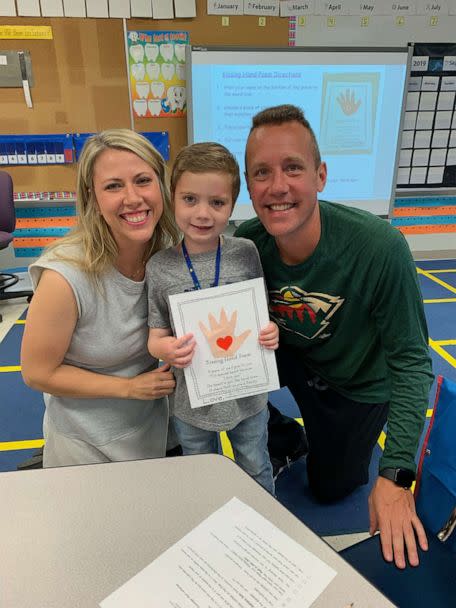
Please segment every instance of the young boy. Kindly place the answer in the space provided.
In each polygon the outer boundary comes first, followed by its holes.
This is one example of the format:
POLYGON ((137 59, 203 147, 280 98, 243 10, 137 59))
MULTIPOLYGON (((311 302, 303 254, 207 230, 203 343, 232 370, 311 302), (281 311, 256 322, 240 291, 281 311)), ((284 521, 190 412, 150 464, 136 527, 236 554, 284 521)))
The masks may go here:
MULTIPOLYGON (((226 430, 232 444, 236 462, 270 492, 274 493, 272 470, 267 447, 267 393, 191 409, 182 367, 190 365, 196 344, 192 333, 178 338, 174 338, 168 296, 174 294, 247 280, 264 276, 256 247, 247 239, 222 236, 232 212, 240 187, 239 167, 234 157, 224 146, 216 143, 198 143, 186 147, 177 156, 171 176, 171 196, 177 225, 184 235, 180 245, 159 252, 150 259, 146 267, 149 307, 149 352, 175 367, 176 390, 170 399, 175 429, 185 454, 218 453, 217 432, 226 430)), ((271 322, 260 332, 259 343, 265 348, 276 349, 278 345, 278 326, 271 322)))

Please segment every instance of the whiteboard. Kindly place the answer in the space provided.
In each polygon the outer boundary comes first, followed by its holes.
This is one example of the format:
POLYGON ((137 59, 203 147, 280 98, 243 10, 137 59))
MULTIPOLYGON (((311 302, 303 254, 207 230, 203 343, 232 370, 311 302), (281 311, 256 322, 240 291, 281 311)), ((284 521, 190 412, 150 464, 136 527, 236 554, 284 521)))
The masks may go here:
MULTIPOLYGON (((404 108, 410 50, 406 47, 384 48, 313 47, 274 49, 252 49, 190 46, 187 51, 188 127, 188 142, 216 141, 225 145, 236 157, 243 173, 245 146, 253 115, 266 107, 287 103, 301 107, 315 132, 321 151, 322 158, 328 165, 328 182, 321 198, 368 210, 379 215, 387 215, 391 206, 396 178, 399 135, 404 108)), ((254 213, 244 181, 231 219, 238 220, 253 217, 254 213)))

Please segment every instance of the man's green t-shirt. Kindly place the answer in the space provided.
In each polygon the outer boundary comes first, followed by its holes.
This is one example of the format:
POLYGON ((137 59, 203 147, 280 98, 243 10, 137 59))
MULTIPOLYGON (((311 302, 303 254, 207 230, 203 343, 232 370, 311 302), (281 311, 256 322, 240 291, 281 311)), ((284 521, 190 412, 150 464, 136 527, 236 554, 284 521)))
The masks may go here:
POLYGON ((282 262, 274 238, 269 235, 257 218, 244 222, 235 234, 253 240, 259 251, 269 292, 271 316, 280 327, 280 344, 292 347, 303 363, 342 395, 362 403, 390 402, 388 421, 388 439, 380 467, 401 467, 415 469, 414 459, 423 425, 432 375, 428 346, 428 334, 415 265, 404 236, 387 222, 367 212, 337 204, 319 201, 322 229, 320 241, 310 258, 299 264, 290 266, 282 262))

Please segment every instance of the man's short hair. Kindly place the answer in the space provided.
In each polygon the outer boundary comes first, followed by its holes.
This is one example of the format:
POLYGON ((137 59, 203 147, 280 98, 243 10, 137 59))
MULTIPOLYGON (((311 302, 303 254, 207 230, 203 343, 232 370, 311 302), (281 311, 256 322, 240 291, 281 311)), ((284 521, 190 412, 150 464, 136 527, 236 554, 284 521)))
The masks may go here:
POLYGON ((285 104, 267 108, 256 114, 252 119, 252 125, 249 133, 249 137, 254 130, 262 126, 269 125, 279 125, 290 122, 298 122, 308 131, 310 136, 316 168, 320 167, 321 161, 321 156, 315 134, 310 125, 309 121, 305 118, 304 113, 299 107, 289 104, 285 104))
POLYGON ((206 173, 211 172, 225 174, 231 177, 232 183, 232 204, 234 205, 239 194, 240 188, 240 176, 239 167, 236 159, 226 147, 216 142, 200 142, 184 147, 178 154, 174 163, 171 175, 171 196, 173 200, 177 184, 183 173, 187 171, 193 173, 206 173))

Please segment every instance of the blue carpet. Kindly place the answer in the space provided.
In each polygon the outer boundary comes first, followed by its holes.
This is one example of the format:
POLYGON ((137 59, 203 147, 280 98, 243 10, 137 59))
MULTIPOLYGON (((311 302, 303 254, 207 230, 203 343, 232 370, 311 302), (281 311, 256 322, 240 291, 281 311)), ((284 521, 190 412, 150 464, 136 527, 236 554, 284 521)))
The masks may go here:
POLYGON ((2 269, 2 272, 11 273, 27 272, 28 268, 24 266, 20 266, 22 267, 11 267, 13 268, 2 269))
POLYGON ((456 268, 456 259, 433 259, 431 260, 420 260, 416 262, 417 267, 421 268, 424 270, 429 270, 452 269, 456 268))
POLYGON ((44 413, 44 405, 42 393, 36 391, 26 386, 23 381, 20 372, 2 372, 0 375, 0 388, 2 395, 0 411, 0 442, 6 442, 38 439, 42 439, 42 421, 44 413))
MULTIPOLYGON (((348 497, 333 504, 323 505, 316 501, 309 490, 308 483, 305 458, 302 458, 280 474, 276 482, 276 494, 279 501, 299 519, 319 535, 327 536, 368 531, 369 525, 368 509, 367 500, 378 471, 378 464, 382 451, 378 445, 374 450, 370 466, 370 482, 365 486, 359 488, 348 497)), ((288 389, 285 388, 270 394, 270 400, 283 414, 293 417, 300 417, 299 409, 288 389)))
MULTIPOLYGON (((449 345, 444 347, 446 352, 454 358, 456 359, 456 345, 449 345)), ((455 329, 455 335, 456 333, 456 327, 455 329)))
POLYGON ((0 451, 0 471, 15 471, 18 465, 22 463, 33 456, 37 449, 29 449, 26 450, 0 451))
MULTIPOLYGON (((425 304, 425 312, 428 326, 429 336, 435 341, 441 340, 456 339, 456 303, 452 302, 450 303, 425 304)), ((451 294, 447 291, 447 295, 444 297, 451 297, 451 294)), ((452 297, 456 297, 455 293, 452 297)))
POLYGON ((7 366, 16 366, 20 365, 20 354, 21 342, 23 334, 23 325, 16 324, 12 327, 0 344, 0 367, 7 366))
POLYGON ((327 536, 361 532, 365 532, 369 530, 368 498, 378 471, 378 464, 382 450, 377 446, 374 451, 370 466, 370 480, 368 484, 355 490, 350 496, 333 504, 323 505, 313 498, 308 486, 305 458, 300 459, 287 470, 280 474, 276 483, 276 492, 278 500, 299 519, 317 534, 323 536, 327 536))
POLYGON ((434 276, 439 279, 456 289, 456 272, 448 272, 446 273, 439 273, 432 276, 434 276))
POLYGON ((19 318, 21 320, 25 320, 27 315, 28 309, 28 307, 22 314, 19 318))
MULTIPOLYGON (((448 298, 456 296, 456 294, 451 294, 448 289, 432 280, 431 278, 422 275, 418 275, 419 282, 424 299, 441 299, 448 298)), ((449 282, 444 280, 441 274, 432 275, 440 279, 445 282, 449 282)), ((442 304, 435 304, 434 302, 433 306, 439 306, 442 304)))
MULTIPOLYGON (((26 386, 19 371, 12 372, 0 372, 0 392, 1 396, 0 419, 0 442, 20 441, 38 439, 42 439, 42 420, 44 413, 44 405, 42 393, 34 390, 26 386)), ((16 366, 20 365, 20 348, 24 327, 22 323, 13 326, 0 344, 0 367, 16 366)), ((0 470, 11 470, 11 462, 15 464, 26 459, 30 450, 19 450, 14 453, 0 452, 0 470)))
MULTIPOLYGON (((433 365, 433 372, 435 376, 442 375, 447 378, 452 379, 456 382, 456 369, 452 366, 432 349, 430 349, 430 352, 433 365)), ((453 348, 453 356, 456 357, 455 347, 446 346, 442 348, 449 354, 451 354, 451 348, 453 348)), ((433 403, 433 397, 430 398, 430 403, 433 403)))
POLYGON ((287 416, 295 418, 300 418, 301 416, 299 409, 294 399, 287 387, 269 393, 269 400, 275 407, 279 409, 281 413, 287 416))

